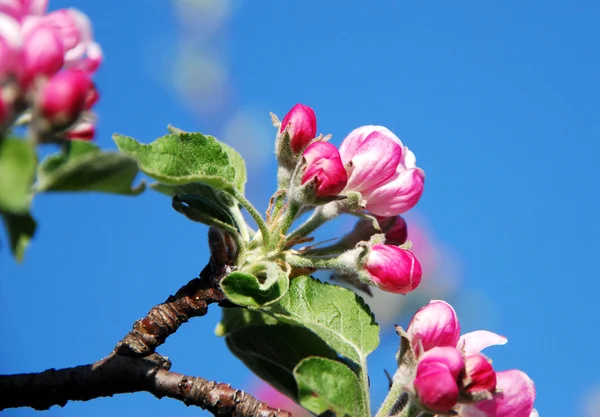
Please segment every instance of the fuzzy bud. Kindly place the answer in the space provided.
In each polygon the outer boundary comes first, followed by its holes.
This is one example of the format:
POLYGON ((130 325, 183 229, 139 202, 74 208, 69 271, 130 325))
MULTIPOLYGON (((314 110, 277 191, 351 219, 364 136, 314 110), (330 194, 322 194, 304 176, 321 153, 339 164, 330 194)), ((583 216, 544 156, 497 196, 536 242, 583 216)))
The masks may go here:
POLYGON ((436 412, 444 413, 448 412, 457 404, 459 393, 459 388, 457 383, 457 379, 464 366, 464 362, 461 354, 456 348, 450 347, 437 347, 425 353, 420 359, 417 366, 416 375, 413 385, 420 403, 429 410, 436 412))
POLYGON ((316 124, 316 116, 313 110, 308 106, 301 104, 297 104, 284 116, 280 129, 280 133, 282 133, 287 129, 289 136, 289 145, 292 151, 296 154, 301 153, 310 143, 315 138, 317 129, 316 124))
POLYGON ((460 325, 456 313, 450 304, 440 300, 433 300, 427 305, 419 309, 412 318, 407 329, 407 334, 412 344, 415 353, 419 356, 423 353, 435 347, 447 346, 456 347, 460 336, 460 325))
POLYGON ((421 280, 422 272, 421 265, 412 252, 393 245, 375 244, 370 250, 365 263, 364 268, 371 278, 371 283, 388 292, 404 294, 412 291, 417 288, 421 280))
POLYGON ((58 74, 51 78, 41 91, 38 97, 37 104, 40 116, 51 126, 52 130, 62 130, 73 124, 79 117, 82 111, 85 109, 86 103, 92 83, 88 75, 79 71, 68 70, 58 74))
POLYGON ((324 198, 337 195, 344 189, 347 179, 346 172, 343 165, 337 148, 332 144, 325 142, 315 142, 308 146, 304 152, 303 157, 306 162, 306 167, 302 179, 302 185, 311 180, 315 180, 315 196, 318 198, 324 198))

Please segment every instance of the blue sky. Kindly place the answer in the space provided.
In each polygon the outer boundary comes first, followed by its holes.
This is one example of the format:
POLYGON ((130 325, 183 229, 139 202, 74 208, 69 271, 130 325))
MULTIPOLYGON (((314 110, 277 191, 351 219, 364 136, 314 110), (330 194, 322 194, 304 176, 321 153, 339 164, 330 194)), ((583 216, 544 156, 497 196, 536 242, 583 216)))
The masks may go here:
MULTIPOLYGON (((167 124, 221 136, 250 158, 249 196, 262 209, 275 186, 269 110, 282 116, 297 101, 315 108, 320 132, 332 134, 335 145, 353 128, 366 124, 383 124, 395 132, 415 153, 427 176, 425 194, 417 207, 435 233, 461 259, 463 287, 494 303, 489 328, 509 337, 509 344, 489 350, 497 369, 522 368, 536 381, 538 393, 537 407, 543 417, 565 416, 596 417, 580 412, 585 395, 599 385, 597 310, 599 242, 597 156, 600 150, 600 55, 599 4, 591 1, 428 2, 380 1, 234 2, 225 23, 210 35, 203 19, 183 31, 171 2, 160 0, 51 0, 51 8, 76 6, 90 15, 107 58, 97 77, 102 99, 97 108, 100 118, 98 144, 112 149, 111 133, 120 132, 148 142, 165 133, 167 124), (205 103, 201 111, 182 98, 179 90, 202 80, 192 66, 183 72, 178 55, 187 43, 206 52, 226 71, 225 105, 200 87, 191 101, 205 103)), ((136 198, 96 195, 44 195, 36 199, 33 211, 41 227, 23 265, 13 263, 4 244, 0 249, 0 373, 29 372, 88 363, 106 355, 136 320, 199 272, 207 261, 205 229, 171 210, 169 200, 151 192, 136 198)), ((220 314, 215 307, 206 317, 187 324, 159 350, 174 361, 174 370, 247 387, 251 377, 212 332, 220 314)), ((205 415, 174 401, 155 399, 146 393, 54 407, 47 416, 161 415, 205 415)), ((394 340, 390 338, 371 362, 374 398, 381 399, 385 383, 381 369, 393 367, 394 340)), ((479 302, 456 306, 466 331, 483 326, 479 302)), ((5 411, 6 416, 30 416, 33 410, 5 411)))

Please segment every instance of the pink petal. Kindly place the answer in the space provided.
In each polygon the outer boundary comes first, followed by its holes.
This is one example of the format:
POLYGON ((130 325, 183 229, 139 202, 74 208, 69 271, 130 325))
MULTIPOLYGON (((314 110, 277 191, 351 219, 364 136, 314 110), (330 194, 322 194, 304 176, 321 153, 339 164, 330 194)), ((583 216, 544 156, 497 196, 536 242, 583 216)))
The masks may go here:
POLYGON ((492 332, 484 330, 478 330, 462 335, 458 342, 458 349, 462 350, 466 353, 478 353, 482 350, 490 346, 497 345, 503 345, 507 343, 507 338, 492 332))

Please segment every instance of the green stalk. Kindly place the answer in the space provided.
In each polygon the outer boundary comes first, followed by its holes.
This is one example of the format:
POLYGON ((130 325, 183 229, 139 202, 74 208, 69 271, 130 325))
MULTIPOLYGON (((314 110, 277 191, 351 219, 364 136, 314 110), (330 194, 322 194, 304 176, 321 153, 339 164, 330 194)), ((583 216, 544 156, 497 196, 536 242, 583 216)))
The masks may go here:
POLYGON ((263 241, 268 248, 270 238, 269 231, 266 223, 257 209, 253 206, 251 202, 244 197, 243 195, 236 191, 235 191, 233 195, 237 200, 248 212, 254 220, 259 228, 263 237, 263 241))
MULTIPOLYGON (((393 409, 394 406, 404 391, 403 390, 401 384, 397 383, 393 383, 383 403, 375 416, 376 417, 388 417, 393 409)), ((401 413, 397 417, 408 417, 407 410, 411 408, 408 403, 403 409, 401 413)))

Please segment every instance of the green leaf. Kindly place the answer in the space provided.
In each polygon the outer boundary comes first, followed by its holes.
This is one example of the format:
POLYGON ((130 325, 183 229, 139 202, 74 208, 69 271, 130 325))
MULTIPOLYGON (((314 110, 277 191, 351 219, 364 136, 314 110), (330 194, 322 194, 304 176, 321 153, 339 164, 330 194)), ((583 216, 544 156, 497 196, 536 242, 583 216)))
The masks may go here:
POLYGON ((75 140, 68 143, 67 151, 47 157, 38 168, 38 180, 35 188, 37 192, 54 191, 93 191, 127 195, 137 195, 145 189, 143 181, 139 186, 132 187, 132 183, 139 172, 138 163, 132 158, 119 152, 103 152, 95 145, 89 142, 75 140))
POLYGON ((266 263, 254 272, 261 277, 261 279, 250 273, 235 271, 224 278, 221 282, 221 288, 229 300, 238 305, 255 307, 266 306, 270 305, 278 301, 287 293, 289 286, 289 279, 285 273, 280 267, 273 263, 266 263))
POLYGON ((159 138, 150 144, 142 144, 131 138, 117 134, 112 136, 121 151, 133 157, 139 162, 141 170, 151 177, 164 184, 177 185, 193 183, 200 183, 232 193, 236 191, 243 192, 243 185, 246 173, 236 172, 242 168, 238 159, 239 154, 230 156, 230 148, 225 147, 212 136, 206 136, 199 133, 175 132, 159 138))
POLYGON ((222 310, 222 319, 215 329, 215 335, 220 336, 226 336, 237 330, 252 326, 273 325, 278 324, 276 319, 255 309, 239 308, 226 308, 222 310))
POLYGON ((369 308, 360 297, 350 290, 334 285, 323 283, 311 277, 303 276, 293 278, 286 296, 278 303, 262 310, 282 322, 306 327, 318 335, 341 355, 360 365, 365 361, 367 355, 379 345, 379 329, 369 308))
POLYGON ((30 142, 14 138, 0 139, 0 211, 15 213, 22 213, 26 214, 29 208, 32 194, 31 189, 35 175, 35 170, 37 163, 37 159, 34 147, 30 142))
POLYGON ((293 373, 294 369, 302 359, 313 356, 317 356, 337 360, 337 354, 317 336, 309 330, 301 327, 283 324, 256 326, 239 329, 227 336, 226 341, 228 348, 257 375, 291 398, 297 399, 297 388, 293 373))
POLYGON ((355 417, 368 415, 361 391, 361 386, 358 378, 349 367, 337 361, 320 357, 310 357, 301 361, 294 370, 294 375, 298 388, 298 396, 300 404, 310 411, 318 415, 330 411, 339 417, 355 417))
POLYGON ((241 155, 234 148, 227 144, 220 142, 222 149, 227 153, 230 164, 234 168, 235 172, 234 184, 236 188, 239 192, 243 194, 245 189, 245 185, 247 180, 247 174, 245 161, 241 155))
POLYGON ((191 220, 203 223, 212 226, 233 232, 235 232, 239 229, 234 219, 230 213, 212 201, 198 195, 183 195, 182 197, 175 195, 172 200, 172 205, 175 210, 183 214, 191 220))
POLYGON ((35 232, 37 226, 35 221, 29 213, 23 214, 13 214, 5 212, 2 215, 10 241, 11 252, 18 262, 22 261, 26 249, 35 232))

